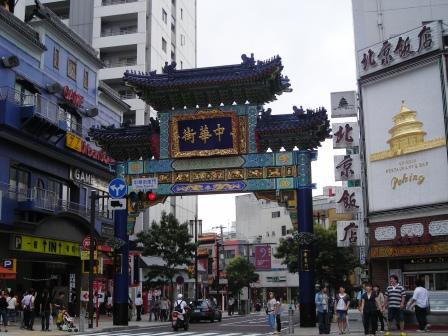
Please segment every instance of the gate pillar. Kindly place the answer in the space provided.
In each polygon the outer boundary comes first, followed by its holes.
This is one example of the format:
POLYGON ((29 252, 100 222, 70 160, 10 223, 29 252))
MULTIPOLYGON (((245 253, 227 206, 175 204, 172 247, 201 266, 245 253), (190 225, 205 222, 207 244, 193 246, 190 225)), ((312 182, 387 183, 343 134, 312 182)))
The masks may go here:
POLYGON ((297 196, 298 200, 297 204, 298 210, 297 214, 298 224, 299 256, 298 261, 299 277, 300 327, 315 327, 316 322, 315 295, 314 245, 313 220, 312 195, 312 190, 314 186, 311 179, 311 161, 317 158, 317 151, 304 150, 298 152, 298 166, 299 184, 297 192, 297 196))
POLYGON ((121 241, 120 248, 115 249, 114 268, 113 318, 113 325, 117 325, 128 326, 128 310, 129 286, 128 282, 129 276, 129 264, 128 260, 129 252, 129 237, 127 233, 128 210, 115 210, 115 222, 114 235, 117 241, 121 241))

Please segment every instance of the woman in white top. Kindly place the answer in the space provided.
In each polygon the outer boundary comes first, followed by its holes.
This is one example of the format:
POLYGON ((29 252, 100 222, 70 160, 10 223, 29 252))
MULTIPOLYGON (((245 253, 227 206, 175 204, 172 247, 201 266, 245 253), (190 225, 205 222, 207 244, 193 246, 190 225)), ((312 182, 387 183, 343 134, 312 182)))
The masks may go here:
POLYGON ((337 321, 339 330, 339 334, 343 334, 346 333, 347 329, 347 312, 349 307, 350 297, 345 293, 345 289, 342 285, 341 287, 340 285, 339 292, 336 296, 335 301, 335 310, 337 314, 337 321))
POLYGON ((135 300, 135 304, 137 313, 137 317, 136 321, 141 321, 141 316, 143 304, 143 301, 140 293, 139 292, 135 300))
POLYGON ((17 296, 12 296, 12 295, 7 298, 8 308, 7 306, 8 316, 8 320, 14 322, 16 322, 16 312, 17 300, 17 296))
POLYGON ((415 305, 415 310, 416 318, 419 324, 419 328, 416 332, 428 331, 429 326, 427 322, 427 313, 429 306, 429 302, 428 291, 424 288, 424 284, 423 280, 419 279, 416 282, 416 287, 414 291, 413 296, 408 305, 409 306, 415 305))

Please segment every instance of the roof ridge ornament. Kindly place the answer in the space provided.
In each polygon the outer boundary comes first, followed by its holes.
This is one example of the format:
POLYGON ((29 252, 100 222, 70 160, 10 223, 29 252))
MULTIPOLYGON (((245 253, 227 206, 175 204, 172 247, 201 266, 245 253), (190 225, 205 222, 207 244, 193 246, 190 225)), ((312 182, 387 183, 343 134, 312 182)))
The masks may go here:
POLYGON ((172 61, 171 64, 168 64, 168 62, 165 62, 165 64, 163 68, 162 67, 162 72, 167 74, 172 73, 176 70, 177 63, 174 61, 172 61))
POLYGON ((245 54, 242 54, 241 56, 242 62, 241 64, 249 67, 253 67, 255 65, 254 54, 255 53, 251 53, 251 57, 249 57, 245 54))

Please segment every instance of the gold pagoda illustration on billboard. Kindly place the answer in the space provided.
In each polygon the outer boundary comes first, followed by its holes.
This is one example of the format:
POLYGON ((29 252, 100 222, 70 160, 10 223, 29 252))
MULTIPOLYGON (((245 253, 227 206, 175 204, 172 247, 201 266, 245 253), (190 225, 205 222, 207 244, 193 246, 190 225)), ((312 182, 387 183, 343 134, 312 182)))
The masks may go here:
POLYGON ((413 153, 439 147, 445 146, 446 142, 444 137, 437 138, 432 140, 425 141, 425 137, 426 133, 423 129, 423 123, 417 120, 417 112, 406 107, 404 101, 402 101, 402 105, 399 113, 393 117, 394 125, 389 131, 390 135, 390 139, 386 142, 390 145, 390 150, 371 154, 370 157, 370 161, 378 161, 413 153))

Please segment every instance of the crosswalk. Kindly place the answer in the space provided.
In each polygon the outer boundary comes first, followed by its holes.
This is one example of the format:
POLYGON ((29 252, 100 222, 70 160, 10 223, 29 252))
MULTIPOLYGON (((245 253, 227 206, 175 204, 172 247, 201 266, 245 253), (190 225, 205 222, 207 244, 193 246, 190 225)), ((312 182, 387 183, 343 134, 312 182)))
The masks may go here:
POLYGON ((176 332, 174 331, 163 332, 155 331, 125 331, 121 332, 110 332, 90 333, 86 333, 76 334, 76 336, 257 336, 268 335, 261 333, 241 333, 237 332, 233 333, 204 332, 192 331, 185 332, 181 331, 176 332))

